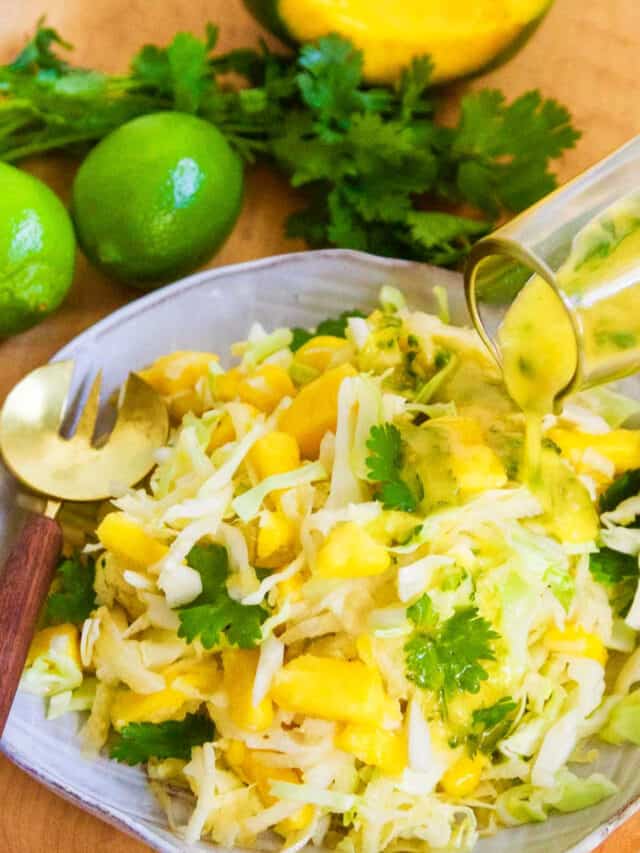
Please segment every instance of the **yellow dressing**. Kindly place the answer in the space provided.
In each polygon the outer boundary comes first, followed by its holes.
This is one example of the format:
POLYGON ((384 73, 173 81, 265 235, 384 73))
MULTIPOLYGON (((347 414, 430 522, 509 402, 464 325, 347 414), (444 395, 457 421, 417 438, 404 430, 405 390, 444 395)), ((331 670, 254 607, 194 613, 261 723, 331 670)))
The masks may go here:
MULTIPOLYGON (((558 285, 571 304, 577 326, 580 331, 585 370, 579 381, 587 385, 621 376, 637 366, 640 356, 640 278, 637 273, 640 256, 640 196, 631 196, 607 210, 585 226, 575 238, 568 259, 557 272, 558 285)), ((520 406, 526 417, 524 476, 533 485, 540 473, 541 419, 554 405, 576 376, 578 368, 578 343, 568 310, 552 287, 536 274, 527 282, 510 307, 498 332, 498 342, 502 356, 505 383, 511 397, 520 406)))

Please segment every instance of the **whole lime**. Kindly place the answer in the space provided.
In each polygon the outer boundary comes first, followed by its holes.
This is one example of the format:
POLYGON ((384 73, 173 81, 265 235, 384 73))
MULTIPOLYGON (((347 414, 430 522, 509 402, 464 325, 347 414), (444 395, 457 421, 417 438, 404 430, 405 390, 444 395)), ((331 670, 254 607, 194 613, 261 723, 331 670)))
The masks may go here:
POLYGON ((242 162, 221 133, 210 123, 188 114, 173 112, 161 112, 134 119, 111 133, 92 150, 82 164, 74 180, 72 210, 80 245, 91 260, 117 278, 146 289, 192 270, 212 256, 227 236, 238 216, 242 199, 242 162))
POLYGON ((55 309, 63 300, 72 282, 75 262, 75 242, 72 223, 64 205, 50 188, 30 174, 0 162, 0 337, 5 337, 22 331, 34 325, 55 309))

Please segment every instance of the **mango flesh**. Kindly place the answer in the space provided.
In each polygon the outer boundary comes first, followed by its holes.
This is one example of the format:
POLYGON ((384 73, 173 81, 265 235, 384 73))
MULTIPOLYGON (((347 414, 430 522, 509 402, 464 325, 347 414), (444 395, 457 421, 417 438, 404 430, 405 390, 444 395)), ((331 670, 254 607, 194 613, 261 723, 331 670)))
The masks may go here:
POLYGON ((434 64, 434 83, 455 79, 478 71, 524 40, 550 7, 553 0, 397 0, 393 3, 386 0, 246 0, 246 6, 272 31, 298 42, 309 42, 329 33, 337 33, 347 38, 364 53, 364 75, 369 82, 390 83, 398 80, 402 71, 414 57, 429 54, 434 64))

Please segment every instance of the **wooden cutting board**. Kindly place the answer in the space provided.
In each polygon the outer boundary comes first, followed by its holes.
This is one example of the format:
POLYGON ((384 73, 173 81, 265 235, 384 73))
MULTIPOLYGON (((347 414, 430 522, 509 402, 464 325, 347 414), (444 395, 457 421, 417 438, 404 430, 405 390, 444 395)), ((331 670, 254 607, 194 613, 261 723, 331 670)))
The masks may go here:
MULTIPOLYGON (((497 85, 511 97, 535 86, 569 106, 584 137, 557 167, 562 180, 568 179, 640 132, 640 100, 637 87, 640 76, 640 3, 636 0, 559 0, 529 45, 506 66, 471 85, 497 85)), ((221 25, 221 47, 234 47, 254 42, 260 31, 238 0, 22 0, 0 0, 0 63, 13 56, 42 14, 76 46, 75 58, 86 65, 112 71, 123 70, 134 52, 143 42, 167 43, 178 29, 202 32, 207 19, 221 25)), ((9 853, 140 853, 147 848, 54 796, 0 757, 0 850, 9 853)), ((136 297, 137 293, 91 269, 81 256, 78 263, 75 286, 63 309, 43 324, 0 345, 0 402, 20 376, 50 357, 66 341, 114 309, 136 297)), ((229 241, 210 266, 232 263, 303 248, 301 244, 283 238, 280 222, 299 200, 282 179, 261 168, 249 173, 243 214, 229 241)), ((34 165, 34 170, 48 180, 66 199, 74 163, 61 156, 34 165)), ((599 853, 638 853, 640 849, 640 815, 618 831, 600 849, 599 853)))

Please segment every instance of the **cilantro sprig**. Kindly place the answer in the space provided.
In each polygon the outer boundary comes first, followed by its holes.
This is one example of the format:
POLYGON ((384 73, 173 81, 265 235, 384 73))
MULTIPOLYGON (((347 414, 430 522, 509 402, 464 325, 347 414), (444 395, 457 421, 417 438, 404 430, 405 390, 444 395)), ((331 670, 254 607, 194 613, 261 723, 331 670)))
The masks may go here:
POLYGON ((225 547, 215 544, 194 546, 187 556, 187 564, 199 573, 202 581, 202 592, 192 604, 178 610, 180 622, 178 634, 190 643, 199 637, 203 647, 209 649, 219 644, 224 636, 229 644, 245 648, 254 648, 261 640, 261 626, 267 615, 267 611, 258 605, 243 605, 229 596, 226 583, 229 572, 228 556, 225 547))
POLYGON ((464 96, 457 125, 444 126, 436 120, 437 98, 431 83, 431 63, 427 57, 414 58, 396 87, 370 87, 363 80, 363 56, 348 40, 332 34, 286 57, 251 48, 216 54, 217 28, 209 24, 203 38, 179 32, 168 46, 145 45, 133 59, 128 73, 114 76, 72 65, 62 53, 71 47, 55 30, 40 21, 34 35, 13 62, 0 68, 0 159, 15 161, 32 154, 59 148, 84 149, 134 117, 162 110, 182 110, 214 123, 249 163, 261 157, 287 174, 293 186, 307 188, 309 205, 289 218, 286 231, 314 245, 332 245, 448 265, 458 264, 472 245, 502 214, 520 211, 556 186, 549 164, 579 138, 564 107, 532 90, 508 104, 500 92, 488 89, 464 96), (229 84, 229 71, 242 78, 240 87, 229 84), (456 215, 455 207, 463 205, 470 215, 456 215))
MULTIPOLYGON (((402 477, 402 470, 404 462, 404 443, 400 432, 396 426, 390 423, 374 425, 371 429, 366 445, 372 454, 366 458, 368 480, 380 484, 380 495, 385 509, 395 509, 414 513, 423 495, 414 491, 402 477)), ((417 486, 421 485, 417 479, 417 486)))
POLYGON ((447 701, 458 692, 478 693, 481 683, 489 677, 481 662, 495 660, 492 642, 500 636, 486 619, 480 616, 477 607, 466 607, 458 610, 444 622, 439 621, 429 597, 426 593, 415 604, 408 608, 407 615, 417 628, 404 647, 407 677, 423 689, 432 691, 438 695, 443 716, 447 715, 447 701))
POLYGON ((201 714, 187 714, 182 721, 167 721, 159 724, 145 723, 131 723, 123 727, 114 740, 110 748, 110 757, 132 766, 146 762, 153 758, 163 759, 176 758, 189 761, 193 747, 212 741, 215 733, 215 727, 210 719, 201 714))
POLYGON ((49 597, 46 604, 46 620, 50 625, 54 625, 69 622, 76 624, 83 622, 91 613, 96 605, 94 586, 95 576, 95 565, 93 560, 88 558, 84 561, 77 555, 61 561, 57 568, 54 583, 54 591, 49 597))

